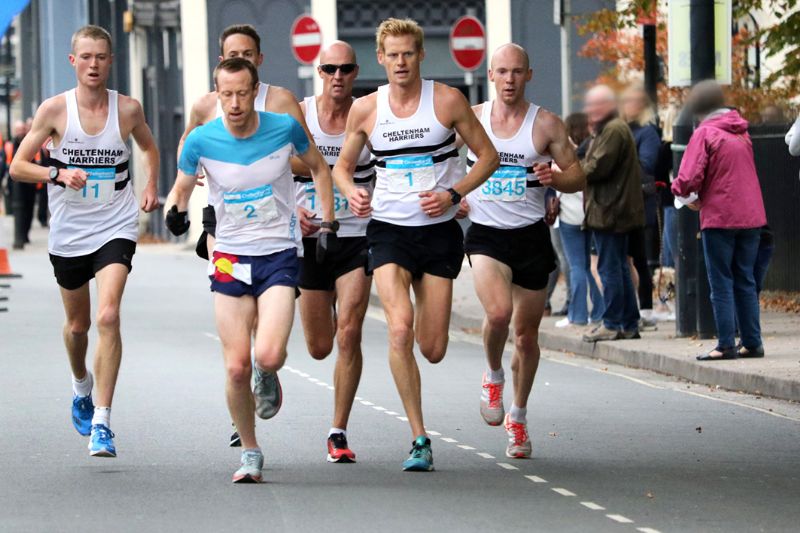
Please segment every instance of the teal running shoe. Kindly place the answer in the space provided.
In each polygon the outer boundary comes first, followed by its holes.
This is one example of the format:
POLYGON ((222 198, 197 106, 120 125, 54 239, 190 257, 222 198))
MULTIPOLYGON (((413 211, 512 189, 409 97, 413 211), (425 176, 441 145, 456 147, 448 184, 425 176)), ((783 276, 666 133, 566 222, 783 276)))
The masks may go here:
POLYGON ((83 436, 89 436, 91 432, 91 422, 94 411, 94 406, 91 395, 84 397, 73 395, 72 406, 72 423, 79 434, 83 436))
POLYGON ((255 405, 255 414, 260 418, 265 419, 269 419, 275 416, 280 410, 282 403, 282 388, 277 373, 261 371, 255 364, 253 368, 254 382, 254 386, 253 390, 255 405))
POLYGON ((418 436, 412 444, 411 454, 409 458, 403 462, 403 471, 434 471, 431 443, 430 439, 425 436, 418 436))
POLYGON ((90 456, 116 458, 116 451, 113 440, 115 436, 107 426, 100 424, 95 424, 91 426, 91 435, 89 445, 90 456))
POLYGON ((232 483, 258 483, 262 482, 262 471, 264 460, 261 450, 257 449, 247 449, 242 452, 241 457, 241 467, 233 474, 232 483))

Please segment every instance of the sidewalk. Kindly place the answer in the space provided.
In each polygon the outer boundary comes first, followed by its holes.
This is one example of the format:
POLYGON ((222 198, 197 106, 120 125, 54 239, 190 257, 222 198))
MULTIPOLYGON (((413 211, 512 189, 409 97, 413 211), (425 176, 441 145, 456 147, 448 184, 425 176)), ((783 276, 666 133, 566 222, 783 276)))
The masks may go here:
MULTIPOLYGON (((800 401, 800 315, 766 312, 762 316, 762 330, 767 356, 762 359, 743 359, 730 361, 698 362, 694 356, 708 351, 715 346, 715 340, 675 339, 675 322, 661 323, 656 331, 642 331, 642 339, 589 344, 582 341, 582 329, 570 327, 562 329, 554 327, 557 317, 545 317, 540 328, 540 344, 543 348, 596 358, 632 367, 645 369, 686 379, 693 382, 731 390, 795 401, 800 401)), ((452 320, 451 326, 469 333, 479 333, 484 313, 474 291, 471 270, 466 260, 461 274, 454 284, 452 320)), ((554 309, 560 309, 564 299, 563 284, 559 284, 552 303, 554 309)), ((372 304, 380 304, 373 284, 372 304)))

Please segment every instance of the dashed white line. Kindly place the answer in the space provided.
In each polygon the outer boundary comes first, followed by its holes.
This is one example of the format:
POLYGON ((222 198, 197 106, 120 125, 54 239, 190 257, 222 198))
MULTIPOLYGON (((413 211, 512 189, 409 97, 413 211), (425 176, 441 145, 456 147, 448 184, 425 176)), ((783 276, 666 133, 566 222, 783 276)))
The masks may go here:
POLYGON ((312 377, 307 377, 308 381, 313 382, 311 383, 316 383, 320 381, 319 379, 312 377))
POLYGON ((304 378, 308 378, 309 376, 309 374, 301 371, 298 375, 304 378))
POLYGON ((332 386, 328 385, 327 388, 332 391, 336 389, 332 386))
POLYGON ((328 385, 326 383, 322 382, 316 382, 316 385, 324 387, 327 387, 328 385))
POLYGON ((577 495, 576 494, 564 488, 552 488, 553 491, 563 496, 569 497, 573 497, 577 495))
POLYGON ((459 444, 458 447, 465 450, 475 450, 475 448, 467 445, 461 444, 459 444))
POLYGON ((610 519, 619 523, 627 524, 629 523, 633 523, 633 520, 630 519, 622 515, 616 514, 607 514, 606 517, 610 519))
POLYGON ((526 475, 525 477, 531 481, 535 483, 547 483, 547 480, 538 476, 532 475, 526 475))
POLYGON ((220 338, 216 335, 208 332, 204 332, 204 335, 216 341, 220 341, 220 338))
POLYGON ((362 398, 357 396, 353 398, 355 399, 353 400, 357 401, 361 401, 362 399, 362 398))
POLYGON ((401 416, 397 416, 396 418, 401 421, 406 422, 408 422, 408 418, 406 417, 401 416))
POLYGON ((639 531, 643 533, 659 533, 661 532, 657 530, 652 528, 644 527, 640 527, 642 528, 637 528, 637 531, 639 531))
POLYGON ((486 452, 476 452, 476 455, 486 459, 493 459, 496 457, 486 452))
POLYGON ((386 408, 379 406, 373 406, 373 409, 379 411, 386 411, 386 408))
POLYGON ((457 443, 458 441, 454 439, 447 437, 441 437, 441 440, 448 443, 457 443))
POLYGON ((428 434, 428 435, 433 436, 440 436, 441 434, 441 433, 431 430, 426 430, 428 434))
POLYGON ((497 463, 497 465, 504 469, 509 470, 518 470, 518 468, 508 463, 497 463))
POLYGON ((605 508, 593 502, 587 501, 583 502, 579 502, 582 503, 580 504, 592 510, 605 510, 605 508))
POLYGON ((385 411, 385 414, 392 416, 394 416, 398 415, 398 413, 393 411, 385 411))
POLYGON ((370 406, 374 405, 373 403, 366 400, 361 400, 360 402, 361 404, 366 406, 370 406))

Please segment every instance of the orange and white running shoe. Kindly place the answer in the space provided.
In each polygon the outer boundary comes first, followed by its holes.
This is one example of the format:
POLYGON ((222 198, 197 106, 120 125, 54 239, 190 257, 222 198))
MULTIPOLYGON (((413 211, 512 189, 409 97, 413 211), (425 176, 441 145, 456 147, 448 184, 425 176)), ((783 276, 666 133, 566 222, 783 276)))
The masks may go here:
POLYGON ((509 443, 506 452, 506 456, 510 458, 529 458, 532 453, 532 447, 527 430, 526 424, 513 421, 510 417, 510 413, 505 415, 504 426, 509 438, 509 443))
POLYGON ((327 443, 328 454, 327 461, 333 463, 355 463, 355 453, 349 449, 346 437, 343 433, 334 433, 328 438, 327 443))
POLYGON ((482 387, 480 407, 480 412, 482 417, 487 424, 491 426, 499 426, 503 421, 504 414, 503 399, 504 382, 496 383, 492 383, 488 381, 488 376, 484 372, 482 380, 482 387))

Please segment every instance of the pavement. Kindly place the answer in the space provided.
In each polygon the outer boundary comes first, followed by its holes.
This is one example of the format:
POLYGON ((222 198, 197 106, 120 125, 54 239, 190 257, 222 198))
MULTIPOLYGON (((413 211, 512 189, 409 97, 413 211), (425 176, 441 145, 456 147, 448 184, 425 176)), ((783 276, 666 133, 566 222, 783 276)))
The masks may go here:
MULTIPOLYGON (((433 441, 436 471, 429 474, 400 472, 412 440, 386 358, 386 329, 380 309, 370 308, 364 331, 364 372, 348 430, 359 463, 335 466, 325 461, 325 439, 331 418, 333 355, 322 362, 308 357, 298 319, 294 325, 286 368, 280 372, 285 401, 280 415, 256 427, 266 457, 265 484, 240 486, 229 483, 240 453, 227 447, 230 425, 224 399, 224 372, 204 263, 176 245, 139 245, 123 303, 122 322, 124 353, 111 422, 119 455, 116 459, 90 458, 86 443, 71 427, 69 371, 60 336, 63 310, 39 229, 30 248, 11 254, 12 266, 24 276, 9 282, 7 312, 0 315, 0 472, 0 531, 210 531, 252 529, 275 531, 440 531, 697 532, 796 531, 800 518, 800 406, 794 403, 691 384, 663 375, 562 352, 545 350, 529 408, 529 429, 534 447, 533 460, 505 459, 506 437, 502 429, 485 425, 478 414, 480 376, 486 364, 478 336, 454 327, 447 358, 436 366, 420 360, 426 426, 433 441)), ((90 332, 90 354, 96 345, 96 333, 90 332)))

